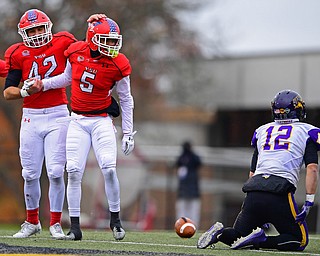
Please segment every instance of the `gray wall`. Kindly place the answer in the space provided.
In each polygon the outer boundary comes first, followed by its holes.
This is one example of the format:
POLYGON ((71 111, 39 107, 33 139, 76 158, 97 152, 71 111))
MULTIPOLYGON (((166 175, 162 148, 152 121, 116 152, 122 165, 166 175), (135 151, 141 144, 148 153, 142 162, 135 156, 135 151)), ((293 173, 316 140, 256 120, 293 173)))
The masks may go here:
POLYGON ((166 97, 170 105, 181 105, 188 104, 201 106, 205 109, 214 111, 218 108, 240 108, 253 109, 268 108, 271 100, 278 91, 285 89, 291 89, 299 92, 306 102, 308 107, 316 107, 320 105, 319 97, 320 89, 320 52, 312 53, 296 53, 265 56, 255 56, 239 57, 211 60, 200 60, 181 63, 171 63, 171 68, 167 75, 166 97))

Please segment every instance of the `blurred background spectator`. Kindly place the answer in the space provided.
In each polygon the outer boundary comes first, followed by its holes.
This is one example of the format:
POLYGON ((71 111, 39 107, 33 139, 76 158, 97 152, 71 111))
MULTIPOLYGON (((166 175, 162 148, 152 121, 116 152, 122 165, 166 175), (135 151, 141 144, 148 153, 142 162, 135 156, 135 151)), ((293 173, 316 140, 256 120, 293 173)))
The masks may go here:
POLYGON ((185 141, 182 145, 182 154, 178 158, 176 163, 177 167, 178 182, 178 186, 176 206, 176 220, 180 217, 187 217, 191 219, 195 223, 196 227, 200 224, 201 204, 200 196, 199 179, 199 170, 201 166, 201 161, 199 156, 194 152, 190 141, 185 141))

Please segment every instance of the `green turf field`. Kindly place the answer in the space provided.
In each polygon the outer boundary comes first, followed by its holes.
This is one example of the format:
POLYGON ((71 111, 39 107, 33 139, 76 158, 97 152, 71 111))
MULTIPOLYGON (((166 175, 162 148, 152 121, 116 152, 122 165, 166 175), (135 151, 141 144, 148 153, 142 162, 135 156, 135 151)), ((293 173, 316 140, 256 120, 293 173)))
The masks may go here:
POLYGON ((44 229, 41 234, 25 239, 15 239, 10 236, 20 228, 1 228, 0 230, 0 254, 9 253, 19 254, 23 255, 27 253, 41 254, 94 255, 183 255, 233 255, 237 256, 246 255, 320 255, 320 235, 311 235, 309 244, 304 252, 286 252, 258 250, 231 250, 226 246, 221 243, 216 244, 216 248, 212 249, 196 249, 196 243, 198 238, 202 232, 197 232, 194 237, 187 239, 183 239, 177 236, 174 231, 135 232, 128 231, 124 240, 118 242, 113 239, 111 231, 101 231, 83 230, 83 241, 60 241, 51 239, 48 230, 44 229))

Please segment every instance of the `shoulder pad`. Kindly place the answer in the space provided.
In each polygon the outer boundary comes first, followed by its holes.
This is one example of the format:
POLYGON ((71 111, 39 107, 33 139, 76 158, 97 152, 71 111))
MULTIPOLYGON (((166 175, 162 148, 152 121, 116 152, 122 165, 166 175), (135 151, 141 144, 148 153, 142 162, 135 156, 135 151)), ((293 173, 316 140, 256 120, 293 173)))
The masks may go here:
POLYGON ((129 61, 125 55, 121 53, 119 53, 119 54, 116 58, 112 59, 114 63, 119 69, 123 77, 125 77, 131 74, 132 69, 129 61))
POLYGON ((67 37, 73 39, 74 41, 78 41, 77 40, 74 36, 74 35, 66 31, 63 31, 56 33, 52 36, 57 37, 67 37))
POLYGON ((65 52, 65 56, 67 57, 74 53, 78 51, 82 51, 83 50, 87 47, 88 47, 88 44, 86 42, 82 41, 78 41, 76 42, 71 44, 65 52))
POLYGON ((9 56, 17 50, 20 46, 24 46, 25 45, 21 42, 19 43, 17 43, 10 46, 5 52, 5 56, 9 56))

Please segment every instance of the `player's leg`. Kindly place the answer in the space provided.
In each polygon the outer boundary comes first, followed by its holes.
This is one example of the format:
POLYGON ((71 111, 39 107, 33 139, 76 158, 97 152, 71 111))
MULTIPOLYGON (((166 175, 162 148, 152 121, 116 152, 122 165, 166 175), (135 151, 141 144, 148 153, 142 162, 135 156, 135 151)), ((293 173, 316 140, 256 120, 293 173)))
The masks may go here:
POLYGON ((88 117, 80 120, 71 121, 68 128, 66 144, 67 158, 67 172, 68 176, 67 193, 67 198, 69 214, 71 225, 70 230, 67 235, 65 239, 72 240, 82 240, 82 233, 80 227, 80 216, 81 188, 81 183, 85 167, 86 162, 91 145, 91 136, 88 132, 83 129, 83 127, 87 127, 89 122, 88 117))
MULTIPOLYGON (((273 249, 288 251, 302 251, 307 246, 308 242, 308 233, 306 223, 299 224, 295 223, 295 217, 297 213, 298 209, 292 193, 284 194, 279 194, 263 192, 257 193, 258 194, 264 193, 261 197, 261 202, 264 202, 264 205, 256 205, 258 210, 259 208, 261 213, 257 213, 256 216, 262 216, 265 214, 267 214, 265 221, 272 223, 280 235, 274 236, 268 236, 265 241, 260 241, 258 248, 273 249), (270 207, 271 204, 274 207, 270 207)), ((256 231, 256 233, 252 234, 251 240, 256 240, 257 235, 262 234, 262 231, 256 231)), ((250 241, 250 238, 246 239, 250 241)), ((257 224, 262 224, 261 222, 257 224)), ((259 219, 258 217, 255 219, 259 219)))
POLYGON ((299 210, 292 193, 287 194, 289 195, 274 195, 272 211, 271 215, 273 220, 271 222, 279 233, 279 235, 275 236, 269 236, 265 243, 261 243, 261 248, 282 250, 287 251, 300 251, 304 250, 308 243, 308 231, 307 227, 306 222, 299 224, 295 223, 295 216, 299 210))
POLYGON ((256 247, 260 241, 264 241, 266 238, 264 232, 259 230, 257 235, 254 230, 258 227, 265 223, 264 216, 262 213, 265 205, 263 195, 255 192, 252 192, 247 194, 240 211, 238 215, 232 228, 224 228, 222 224, 218 222, 212 226, 209 230, 200 237, 198 241, 198 248, 205 248, 220 241, 227 245, 232 246, 233 249, 237 249, 243 246, 251 245, 256 247), (241 237, 245 238, 245 241, 239 240, 241 237))
POLYGON ((199 198, 190 198, 192 199, 188 199, 188 206, 190 215, 189 219, 190 217, 194 222, 196 226, 199 226, 200 222, 201 210, 201 202, 199 198))
POLYGON ((180 218, 181 217, 187 217, 191 218, 192 217, 186 216, 186 200, 183 198, 178 198, 176 202, 176 219, 180 218))
POLYGON ((102 118, 96 123, 92 133, 92 143, 95 154, 104 177, 105 183, 105 191, 108 202, 110 214, 110 228, 112 229, 114 238, 117 240, 121 240, 125 237, 125 232, 121 224, 120 217, 120 187, 119 182, 116 171, 116 166, 117 150, 116 139, 113 125, 112 120, 109 116, 105 118, 102 118))
POLYGON ((66 135, 68 127, 68 122, 57 122, 56 119, 60 117, 68 116, 68 111, 66 107, 62 106, 59 106, 54 108, 58 110, 62 107, 61 111, 48 114, 48 132, 45 137, 44 147, 45 149, 45 156, 47 173, 49 181, 49 194, 48 192, 50 207, 50 225, 49 230, 52 237, 59 239, 64 237, 64 233, 61 224, 61 220, 65 194, 64 170, 66 163, 66 135))
POLYGON ((41 231, 41 225, 39 219, 39 204, 41 195, 40 182, 40 178, 42 169, 42 165, 44 157, 43 146, 43 139, 39 135, 39 131, 41 131, 41 125, 38 121, 39 117, 36 115, 31 115, 25 109, 24 111, 21 122, 20 137, 20 145, 19 152, 22 169, 22 174, 24 181, 24 194, 27 217, 25 222, 21 226, 21 230, 12 236, 18 238, 28 237, 41 231))
POLYGON ((231 249, 250 248, 259 248, 261 242, 264 242, 267 238, 261 226, 269 221, 268 210, 272 204, 270 201, 272 201, 270 197, 271 193, 263 192, 258 192, 248 192, 245 199, 240 212, 233 226, 233 230, 225 230, 221 236, 220 241, 225 243, 229 245, 231 244, 231 249))

